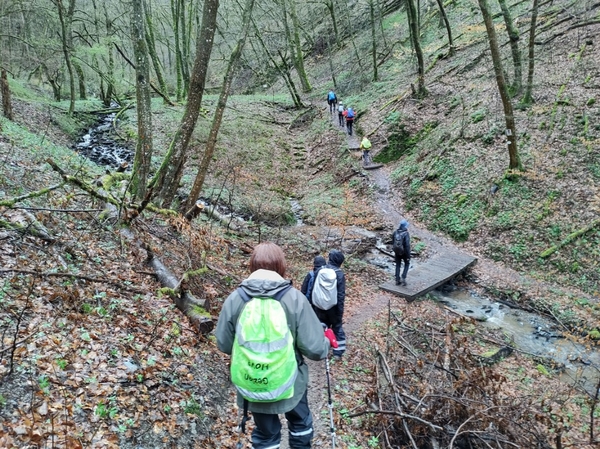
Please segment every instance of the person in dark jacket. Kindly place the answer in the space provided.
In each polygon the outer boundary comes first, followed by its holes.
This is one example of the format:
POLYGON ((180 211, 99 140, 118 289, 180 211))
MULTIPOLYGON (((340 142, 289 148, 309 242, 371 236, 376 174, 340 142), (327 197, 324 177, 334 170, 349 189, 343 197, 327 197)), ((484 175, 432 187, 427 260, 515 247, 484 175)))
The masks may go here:
POLYGON ((314 280, 318 271, 322 267, 327 263, 324 257, 319 255, 314 258, 313 269, 305 277, 301 287, 301 292, 307 297, 308 301, 312 304, 311 298, 312 290, 314 286, 314 280))
MULTIPOLYGON (((327 357, 331 342, 323 333, 323 328, 306 299, 297 289, 289 288, 291 281, 284 279, 286 268, 284 253, 280 247, 273 243, 265 242, 256 246, 250 258, 251 275, 241 283, 241 287, 249 297, 271 296, 284 289, 288 289, 280 299, 295 346, 298 373, 294 383, 293 397, 273 402, 247 402, 248 408, 252 413, 255 427, 252 433, 252 448, 257 449, 280 448, 281 428, 279 414, 284 414, 288 422, 289 444, 291 448, 306 449, 310 448, 313 435, 313 420, 307 401, 308 369, 303 357, 313 360, 321 360, 327 357)), ((236 289, 224 302, 218 321, 215 333, 218 349, 227 354, 232 354, 238 319, 246 303, 236 289)), ((244 399, 238 391, 237 402, 241 409, 244 405, 244 399)))
POLYGON ((410 246, 410 236, 408 230, 409 223, 404 218, 400 223, 398 228, 392 235, 392 241, 394 241, 396 235, 399 235, 402 240, 402 246, 405 250, 401 253, 394 251, 396 268, 395 269, 395 277, 396 285, 400 285, 407 286, 406 278, 410 263, 410 255, 411 251, 410 246), (401 279, 400 276, 400 270, 403 261, 404 265, 401 279))
POLYGON ((338 348, 333 349, 333 355, 340 358, 346 350, 346 337, 342 326, 344 310, 345 294, 345 277, 344 272, 340 268, 345 259, 343 253, 338 250, 332 250, 328 256, 328 263, 324 267, 332 268, 336 272, 337 304, 329 310, 323 310, 313 306, 315 312, 320 321, 332 329, 337 340, 338 344, 338 348))

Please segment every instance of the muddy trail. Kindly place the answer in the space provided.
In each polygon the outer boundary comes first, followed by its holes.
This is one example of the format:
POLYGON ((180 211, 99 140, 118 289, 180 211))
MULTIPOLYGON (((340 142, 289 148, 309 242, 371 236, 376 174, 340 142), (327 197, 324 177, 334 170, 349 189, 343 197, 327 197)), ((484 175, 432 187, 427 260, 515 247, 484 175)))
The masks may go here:
MULTIPOLYGON (((362 170, 375 190, 374 212, 380 219, 385 229, 393 230, 404 217, 410 220, 411 239, 424 243, 426 250, 420 256, 411 260, 411 268, 440 253, 462 251, 478 257, 478 261, 471 271, 470 281, 459 289, 451 284, 430 294, 441 307, 447 308, 460 315, 472 318, 489 328, 501 328, 512 340, 515 347, 524 354, 547 358, 565 367, 560 379, 571 384, 579 382, 589 391, 596 385, 600 376, 600 354, 563 337, 562 330, 550 319, 521 309, 515 304, 478 294, 480 281, 489 284, 505 284, 544 291, 550 287, 500 264, 481 257, 470 248, 458 245, 444 237, 433 234, 403 214, 402 199, 395 197, 391 188, 389 168, 383 167, 375 169, 362 170)), ((330 430, 326 368, 325 363, 308 361, 310 369, 310 380, 308 398, 314 421, 314 446, 319 447, 331 447, 332 437, 330 430)), ((359 308, 347 307, 344 318, 344 326, 347 336, 348 354, 353 350, 353 335, 365 324, 386 311, 390 303, 405 303, 404 299, 378 289, 366 304, 361 304, 359 308)), ((392 278, 394 267, 393 259, 374 249, 367 261, 383 270, 392 278)), ((331 125, 345 135, 348 149, 357 152, 362 136, 348 134, 346 128, 339 125, 337 114, 333 113, 331 117, 331 125)), ((340 412, 335 410, 336 396, 335 387, 341 362, 332 359, 330 370, 331 391, 334 405, 334 416, 340 412)), ((289 449, 285 430, 282 436, 281 448, 289 449)), ((378 246, 385 246, 380 240, 378 246)), ((340 445, 339 436, 336 443, 340 445)))

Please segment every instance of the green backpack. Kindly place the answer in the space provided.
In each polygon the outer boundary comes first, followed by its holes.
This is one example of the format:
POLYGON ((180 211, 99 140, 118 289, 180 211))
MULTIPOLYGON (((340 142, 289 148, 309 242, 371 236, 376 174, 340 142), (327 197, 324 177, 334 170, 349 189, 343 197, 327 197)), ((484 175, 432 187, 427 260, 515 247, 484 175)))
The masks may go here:
POLYGON ((251 402, 274 402, 293 397, 295 380, 298 374, 298 370, 293 337, 288 326, 286 315, 280 301, 283 296, 291 287, 291 285, 271 297, 264 296, 250 297, 242 288, 238 288, 238 293, 245 303, 237 322, 231 360, 231 377, 233 383, 243 398, 251 402))

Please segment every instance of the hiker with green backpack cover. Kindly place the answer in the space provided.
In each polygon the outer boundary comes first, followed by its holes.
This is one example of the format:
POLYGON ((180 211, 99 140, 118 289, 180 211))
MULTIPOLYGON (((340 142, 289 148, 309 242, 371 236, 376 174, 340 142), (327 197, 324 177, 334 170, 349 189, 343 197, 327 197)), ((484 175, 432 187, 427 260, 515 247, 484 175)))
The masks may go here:
POLYGON ((308 369, 303 357, 313 360, 321 360, 327 357, 330 346, 336 342, 325 334, 322 326, 304 295, 291 286, 291 281, 284 279, 286 268, 285 258, 282 249, 273 243, 268 242, 257 245, 250 258, 251 274, 224 302, 215 333, 218 347, 222 352, 231 355, 231 378, 237 390, 237 403, 244 411, 241 427, 243 432, 248 418, 247 412, 251 410, 255 425, 251 437, 253 449, 279 448, 281 438, 281 425, 278 414, 285 414, 288 423, 290 448, 310 448, 313 435, 313 420, 307 401, 308 369))

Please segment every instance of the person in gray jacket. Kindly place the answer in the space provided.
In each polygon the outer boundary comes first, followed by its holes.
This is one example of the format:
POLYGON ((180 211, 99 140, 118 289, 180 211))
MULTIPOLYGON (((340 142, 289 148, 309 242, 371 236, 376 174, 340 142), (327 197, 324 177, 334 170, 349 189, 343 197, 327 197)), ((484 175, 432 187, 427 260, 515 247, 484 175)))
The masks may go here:
MULTIPOLYGON (((250 258, 251 275, 241 283, 241 287, 248 296, 273 296, 281 290, 289 289, 280 299, 287 319, 287 323, 293 337, 298 367, 298 372, 294 385, 293 397, 275 402, 246 402, 248 408, 252 413, 255 425, 251 438, 253 449, 270 449, 279 448, 281 437, 281 425, 278 414, 284 414, 288 422, 290 447, 299 449, 310 448, 313 435, 313 420, 307 401, 308 369, 303 357, 313 360, 321 360, 327 357, 331 342, 324 335, 322 326, 304 295, 295 288, 289 288, 291 281, 284 279, 286 268, 284 253, 280 247, 273 243, 267 242, 256 246, 250 258)), ((231 355, 235 337, 237 321, 246 303, 236 289, 224 302, 218 321, 216 331, 217 347, 223 352, 231 355)), ((238 406, 244 407, 244 399, 238 391, 237 400, 238 406)))
POLYGON ((406 279, 410 264, 411 251, 410 242, 410 236, 408 229, 409 224, 407 220, 403 219, 400 223, 398 228, 392 235, 392 240, 394 249, 395 265, 395 279, 396 285, 407 286, 406 279), (401 278, 400 274, 402 263, 404 263, 401 278))

